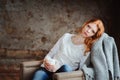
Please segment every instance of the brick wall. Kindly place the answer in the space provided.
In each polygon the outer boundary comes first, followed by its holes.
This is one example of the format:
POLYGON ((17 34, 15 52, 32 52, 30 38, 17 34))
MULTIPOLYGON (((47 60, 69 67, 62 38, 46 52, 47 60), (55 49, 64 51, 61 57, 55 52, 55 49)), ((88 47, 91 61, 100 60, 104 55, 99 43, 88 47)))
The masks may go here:
POLYGON ((12 49, 0 48, 0 71, 1 73, 6 72, 16 72, 20 70, 20 68, 19 67, 21 62, 25 61, 36 60, 40 60, 44 58, 44 57, 48 52, 49 51, 41 50, 35 50, 37 51, 29 50, 22 50, 12 49))

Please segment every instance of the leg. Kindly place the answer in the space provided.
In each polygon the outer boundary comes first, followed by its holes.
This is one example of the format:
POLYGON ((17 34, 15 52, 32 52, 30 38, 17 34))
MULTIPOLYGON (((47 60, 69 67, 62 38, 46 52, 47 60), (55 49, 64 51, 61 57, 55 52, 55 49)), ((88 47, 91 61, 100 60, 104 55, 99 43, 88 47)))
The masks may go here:
POLYGON ((61 68, 56 71, 57 72, 68 72, 72 71, 72 68, 68 65, 63 65, 61 68))
POLYGON ((40 69, 36 71, 33 77, 33 80, 49 80, 51 75, 52 75, 52 73, 48 71, 44 68, 40 68, 40 69))

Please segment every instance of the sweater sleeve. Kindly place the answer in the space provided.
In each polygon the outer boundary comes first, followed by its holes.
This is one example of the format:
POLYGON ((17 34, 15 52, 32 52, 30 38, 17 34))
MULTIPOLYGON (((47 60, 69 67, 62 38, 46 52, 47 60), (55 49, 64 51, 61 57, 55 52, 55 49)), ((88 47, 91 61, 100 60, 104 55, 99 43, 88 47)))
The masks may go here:
POLYGON ((114 71, 114 76, 115 80, 120 80, 120 72, 119 59, 117 47, 114 39, 113 40, 113 63, 114 61, 113 65, 114 71))
MULTIPOLYGON (((59 61, 58 61, 52 58, 57 54, 58 54, 58 52, 63 42, 63 40, 65 36, 67 33, 65 33, 56 43, 53 47, 45 57, 44 59, 50 60, 48 61, 52 64, 55 64, 56 65, 54 70, 52 71, 54 72, 60 68, 59 61)), ((44 61, 43 64, 42 63, 41 67, 44 67, 44 61)))
MULTIPOLYGON (((91 53, 92 53, 91 56, 91 61, 93 65, 95 73, 95 79, 98 80, 108 80, 108 68, 106 58, 104 52, 102 41, 104 40, 99 40, 101 41, 98 41, 96 45, 95 44, 94 48, 91 49, 93 49, 91 53)), ((109 47, 111 46, 106 46, 109 47)), ((106 49, 108 50, 107 47, 106 49)))
POLYGON ((85 78, 85 80, 95 80, 94 77, 94 71, 93 67, 88 67, 85 63, 81 70, 83 71, 85 78))
POLYGON ((56 43, 53 47, 45 57, 44 59, 52 59, 53 58, 55 54, 57 54, 58 51, 61 46, 61 45, 63 41, 63 37, 64 39, 65 33, 56 43))
MULTIPOLYGON (((112 48, 112 56, 113 64, 110 64, 110 62, 109 62, 110 70, 111 74, 115 75, 113 76, 115 80, 120 80, 120 72, 119 59, 117 47, 115 41, 113 37, 111 39, 112 44, 111 42, 112 48), (111 70, 111 66, 113 66, 113 69, 112 68, 111 70), (112 70, 113 70, 115 72, 112 72, 112 70)), ((108 60, 110 61, 112 59, 108 60)))
POLYGON ((113 37, 108 37, 108 39, 105 39, 104 42, 105 46, 104 44, 105 48, 106 48, 108 49, 104 49, 106 54, 106 57, 108 65, 108 70, 109 68, 110 74, 111 74, 113 79, 118 80, 120 79, 120 74, 119 61, 117 47, 115 41, 113 37), (107 47, 110 46, 112 47, 107 47), (108 40, 110 41, 107 41, 108 40), (109 44, 109 42, 110 42, 110 43, 109 44))

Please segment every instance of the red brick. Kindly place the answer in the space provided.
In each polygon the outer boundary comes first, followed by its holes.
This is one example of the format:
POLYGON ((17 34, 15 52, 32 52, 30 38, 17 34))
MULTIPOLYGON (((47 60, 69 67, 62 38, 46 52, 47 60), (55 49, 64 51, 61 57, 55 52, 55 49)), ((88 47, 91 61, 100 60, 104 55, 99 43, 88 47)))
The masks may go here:
POLYGON ((42 52, 44 51, 37 50, 39 51, 30 51, 31 56, 32 55, 39 56, 45 53, 42 52))
POLYGON ((28 55, 28 50, 7 50, 7 57, 11 57, 22 58, 28 55))
POLYGON ((5 53, 6 49, 2 48, 0 48, 0 56, 5 56, 7 54, 5 53))

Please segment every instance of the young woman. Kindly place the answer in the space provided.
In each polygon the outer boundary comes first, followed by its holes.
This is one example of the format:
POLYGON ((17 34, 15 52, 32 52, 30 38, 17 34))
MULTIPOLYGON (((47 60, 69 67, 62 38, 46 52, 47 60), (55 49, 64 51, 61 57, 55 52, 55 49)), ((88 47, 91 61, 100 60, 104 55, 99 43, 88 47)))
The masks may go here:
POLYGON ((36 71, 33 77, 33 80, 49 80, 51 77, 53 73, 60 72, 66 72, 73 71, 81 67, 85 62, 85 61, 89 55, 91 50, 92 45, 97 39, 101 37, 101 36, 104 32, 104 27, 103 22, 99 19, 94 19, 90 20, 86 22, 78 29, 76 34, 65 33, 57 42, 54 46, 46 56, 44 59, 44 61, 39 70, 36 71))

